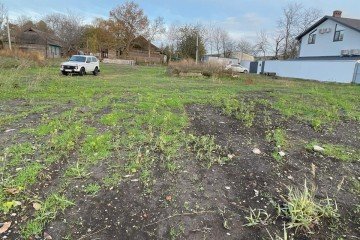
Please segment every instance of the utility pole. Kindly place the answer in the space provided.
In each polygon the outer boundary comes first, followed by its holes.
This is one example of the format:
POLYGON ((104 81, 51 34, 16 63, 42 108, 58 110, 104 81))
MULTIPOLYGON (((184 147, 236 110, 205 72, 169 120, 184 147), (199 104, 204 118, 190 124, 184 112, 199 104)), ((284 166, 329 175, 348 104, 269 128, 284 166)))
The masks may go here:
POLYGON ((196 64, 198 64, 199 58, 199 37, 197 33, 196 44, 196 64))
POLYGON ((9 20, 8 15, 7 18, 7 31, 8 37, 9 49, 12 50, 11 39, 10 33, 9 20))

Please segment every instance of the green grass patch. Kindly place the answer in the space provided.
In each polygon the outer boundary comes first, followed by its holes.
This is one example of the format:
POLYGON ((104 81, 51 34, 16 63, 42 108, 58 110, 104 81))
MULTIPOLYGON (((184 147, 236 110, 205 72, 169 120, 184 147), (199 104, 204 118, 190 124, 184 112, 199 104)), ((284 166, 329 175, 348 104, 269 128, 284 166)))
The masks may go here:
POLYGON ((64 196, 56 194, 53 194, 47 198, 42 204, 41 208, 35 213, 34 219, 30 220, 21 230, 22 236, 26 239, 30 238, 31 236, 40 235, 45 227, 45 224, 56 218, 57 215, 62 212, 68 207, 69 207, 75 204, 69 200, 64 196))
POLYGON ((320 153, 326 156, 331 157, 346 162, 360 162, 360 150, 347 146, 331 144, 322 144, 316 141, 309 142, 305 147, 307 150, 312 151, 314 145, 317 145, 323 148, 324 148, 324 151, 320 153))

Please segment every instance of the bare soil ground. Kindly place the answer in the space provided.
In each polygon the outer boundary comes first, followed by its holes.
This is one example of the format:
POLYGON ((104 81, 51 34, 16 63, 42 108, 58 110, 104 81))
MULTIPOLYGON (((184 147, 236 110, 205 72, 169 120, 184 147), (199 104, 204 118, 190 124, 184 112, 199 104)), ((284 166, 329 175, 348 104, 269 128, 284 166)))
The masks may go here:
POLYGON ((257 115, 253 127, 247 128, 237 119, 224 115, 221 110, 207 105, 188 105, 186 110, 191 122, 188 131, 197 135, 208 135, 215 136, 216 142, 235 155, 234 159, 228 164, 222 166, 216 165, 207 170, 194 160, 194 155, 182 156, 178 161, 183 167, 181 172, 174 174, 155 169, 154 190, 151 195, 143 195, 142 186, 136 179, 126 179, 111 191, 103 190, 93 198, 79 192, 79 188, 86 183, 100 181, 107 171, 106 162, 95 168, 91 178, 85 182, 78 182, 69 188, 71 199, 77 199, 77 205, 67 210, 63 216, 49 225, 45 231, 56 239, 69 235, 76 239, 116 239, 119 235, 124 239, 167 239, 171 238, 192 239, 263 239, 269 236, 268 232, 281 234, 279 227, 285 219, 277 219, 275 224, 250 228, 243 225, 247 223, 243 216, 248 215, 249 208, 268 209, 270 214, 276 215, 272 202, 281 203, 290 185, 301 188, 306 180, 317 187, 316 197, 320 199, 328 197, 337 199, 339 211, 344 221, 338 222, 325 221, 320 226, 316 226, 312 235, 297 234, 296 239, 325 239, 341 237, 345 231, 349 238, 359 236, 359 225, 351 221, 353 207, 360 200, 348 191, 352 187, 348 177, 360 173, 360 166, 356 164, 342 163, 335 159, 318 155, 305 149, 303 145, 291 145, 287 152, 286 161, 282 164, 275 162, 271 155, 274 146, 265 140, 266 131, 279 126, 287 130, 290 139, 294 139, 296 143, 316 139, 337 144, 344 142, 356 148, 360 147, 360 142, 356 141, 360 130, 359 125, 354 122, 343 122, 330 132, 316 132, 308 125, 293 119, 284 119, 277 111, 272 112, 273 125, 265 127, 261 108, 257 115), (256 147, 263 152, 257 156, 251 150, 256 147), (316 175, 312 173, 312 163, 316 168, 316 175), (167 200, 166 196, 171 196, 171 200, 167 200))
MULTIPOLYGON (((11 221, 11 227, 1 235, 1 239, 54 239, 58 240, 158 239, 284 239, 283 228, 292 220, 277 211, 277 207, 285 204, 290 188, 304 189, 304 183, 315 188, 315 201, 322 201, 328 198, 336 201, 339 217, 325 218, 310 224, 310 230, 286 229, 288 239, 360 239, 360 190, 355 185, 360 179, 360 159, 350 153, 350 161, 334 155, 312 151, 307 146, 314 141, 331 146, 344 146, 356 150, 360 150, 360 129, 359 118, 348 116, 360 111, 358 103, 351 111, 336 106, 333 114, 340 117, 336 122, 318 129, 300 114, 288 116, 274 106, 279 100, 276 95, 288 94, 294 86, 316 87, 323 88, 325 99, 332 103, 334 97, 327 99, 328 89, 337 88, 347 91, 348 86, 309 84, 283 80, 276 82, 249 77, 245 79, 169 78, 163 75, 164 68, 119 69, 107 66, 108 75, 99 79, 75 77, 56 79, 44 84, 42 91, 26 92, 14 97, 12 91, 0 98, 0 121, 1 165, 0 223, 11 221), (201 161, 190 136, 211 137, 221 150, 212 149, 208 152, 217 162, 201 161), (265 212, 254 226, 248 226, 250 209, 265 212), (277 142, 268 135, 279 129, 285 133, 284 146, 277 146, 277 142), (224 103, 213 98, 216 92, 230 102, 224 103), (286 154, 280 159, 275 155, 281 150, 286 154), (40 209, 34 209, 34 203, 42 204, 40 209), (253 148, 258 148, 262 153, 254 154, 253 148), (252 109, 238 110, 254 104, 252 109), (34 167, 34 172, 23 172, 34 167), (19 202, 16 206, 8 205, 19 202)), ((294 101, 304 97, 302 93, 295 93, 294 101)), ((311 117, 322 116, 317 112, 310 112, 311 117)), ((352 85, 352 96, 358 96, 352 85)), ((294 107, 289 104, 286 109, 294 107)))

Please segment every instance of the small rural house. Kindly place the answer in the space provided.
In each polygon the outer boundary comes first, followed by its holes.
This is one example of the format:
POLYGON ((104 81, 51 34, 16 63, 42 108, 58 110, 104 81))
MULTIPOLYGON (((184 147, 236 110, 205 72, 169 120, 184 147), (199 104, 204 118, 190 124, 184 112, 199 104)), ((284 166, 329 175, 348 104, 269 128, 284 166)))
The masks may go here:
POLYGON ((131 44, 130 49, 128 56, 126 56, 125 51, 124 49, 120 49, 116 50, 115 49, 107 50, 102 51, 101 56, 102 58, 119 59, 126 59, 135 60, 136 62, 153 63, 163 63, 165 59, 165 55, 163 55, 160 49, 152 43, 142 36, 139 36, 133 40, 131 44))
MULTIPOLYGON (((348 83, 360 83, 360 19, 346 18, 342 18, 342 12, 337 10, 333 12, 333 16, 325 16, 306 30, 296 38, 299 42, 300 46, 299 54, 298 58, 282 61, 263 61, 252 65, 258 65, 254 68, 256 73, 275 73, 279 76, 331 82, 348 83)), ((253 72, 251 67, 249 72, 253 72)))
POLYGON ((342 57, 339 59, 347 60, 350 56, 356 59, 360 59, 360 19, 342 18, 342 11, 334 11, 333 16, 326 16, 321 19, 296 38, 300 43, 300 47, 299 58, 312 58, 316 57, 317 59, 324 58, 329 59, 342 57))
POLYGON ((62 47, 61 40, 52 34, 40 31, 32 27, 20 33, 16 38, 16 44, 19 49, 25 51, 30 51, 39 52, 45 56, 43 57, 50 58, 61 58, 61 49, 62 47))

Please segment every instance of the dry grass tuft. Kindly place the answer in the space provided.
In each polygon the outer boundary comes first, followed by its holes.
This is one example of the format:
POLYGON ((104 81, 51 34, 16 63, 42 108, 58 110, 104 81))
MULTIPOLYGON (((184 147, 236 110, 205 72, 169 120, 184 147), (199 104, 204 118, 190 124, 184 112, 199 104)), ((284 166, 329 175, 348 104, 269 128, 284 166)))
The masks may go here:
POLYGON ((178 76, 184 74, 201 74, 206 77, 219 76, 231 76, 231 72, 225 70, 223 65, 216 63, 198 63, 197 65, 193 59, 184 59, 184 60, 177 62, 173 62, 169 63, 168 70, 169 75, 174 75, 178 76))
POLYGON ((0 51, 0 58, 1 56, 2 60, 0 63, 0 67, 3 68, 24 68, 32 66, 43 66, 45 63, 45 57, 39 52, 27 52, 17 49, 10 50, 8 49, 3 49, 1 50, 0 51))

